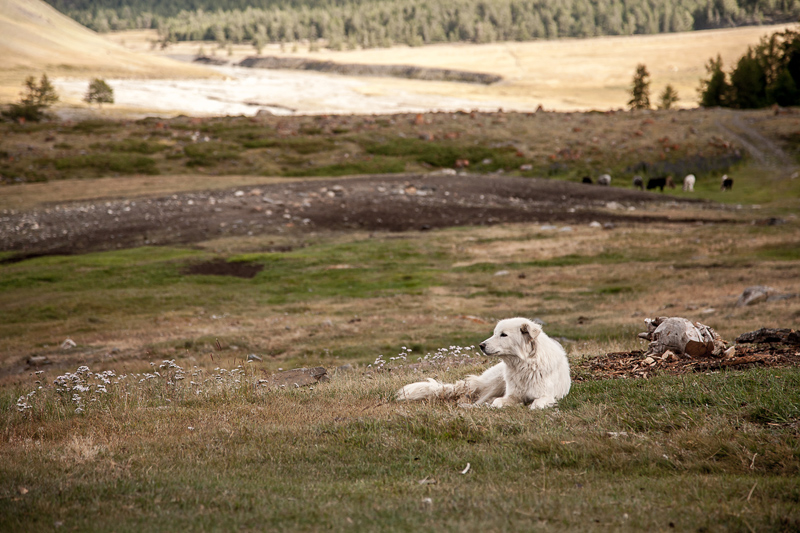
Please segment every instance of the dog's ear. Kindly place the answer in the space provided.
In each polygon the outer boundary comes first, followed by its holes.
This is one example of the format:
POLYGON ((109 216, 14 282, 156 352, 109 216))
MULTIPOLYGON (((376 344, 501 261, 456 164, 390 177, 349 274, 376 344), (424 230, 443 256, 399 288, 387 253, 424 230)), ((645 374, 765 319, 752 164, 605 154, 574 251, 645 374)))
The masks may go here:
POLYGON ((539 334, 541 332, 541 328, 536 324, 530 321, 526 321, 521 325, 520 330, 524 338, 526 338, 529 342, 533 342, 539 334))

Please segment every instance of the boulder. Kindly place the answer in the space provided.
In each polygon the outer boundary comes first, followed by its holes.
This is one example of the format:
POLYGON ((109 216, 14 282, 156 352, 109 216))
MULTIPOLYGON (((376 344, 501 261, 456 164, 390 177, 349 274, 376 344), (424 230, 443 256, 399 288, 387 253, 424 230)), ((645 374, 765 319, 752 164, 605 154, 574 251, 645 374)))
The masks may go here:
POLYGON ((766 301, 770 296, 776 292, 773 288, 761 285, 747 287, 739 297, 735 305, 737 307, 742 307, 766 301))

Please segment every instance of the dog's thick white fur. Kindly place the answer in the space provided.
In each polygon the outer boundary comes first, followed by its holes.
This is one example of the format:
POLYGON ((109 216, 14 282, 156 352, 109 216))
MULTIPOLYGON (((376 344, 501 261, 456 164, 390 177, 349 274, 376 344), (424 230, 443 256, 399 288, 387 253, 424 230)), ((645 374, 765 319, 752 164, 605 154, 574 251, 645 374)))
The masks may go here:
POLYGON ((562 346, 543 332, 541 326, 525 318, 512 318, 499 321, 492 336, 479 345, 481 349, 487 356, 498 357, 503 361, 486 370, 481 376, 471 375, 452 384, 446 384, 433 379, 407 385, 396 393, 396 400, 454 399, 466 396, 474 400, 475 405, 486 404, 497 407, 519 404, 529 404, 531 409, 544 408, 555 405, 557 400, 567 395, 571 384, 568 360, 562 346))

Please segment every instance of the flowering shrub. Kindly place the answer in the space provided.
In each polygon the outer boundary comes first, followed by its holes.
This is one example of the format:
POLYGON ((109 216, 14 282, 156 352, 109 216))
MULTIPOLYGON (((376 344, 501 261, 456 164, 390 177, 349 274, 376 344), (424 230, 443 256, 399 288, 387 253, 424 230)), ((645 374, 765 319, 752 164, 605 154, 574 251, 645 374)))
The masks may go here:
POLYGON ((172 360, 164 360, 159 364, 150 362, 151 370, 147 372, 117 375, 113 369, 95 373, 87 366, 79 366, 75 372, 68 372, 55 378, 51 388, 45 387, 37 380, 38 388, 18 398, 16 405, 17 411, 24 414, 34 409, 37 396, 43 407, 50 398, 57 407, 67 406, 77 414, 85 413, 88 409, 121 400, 127 405, 147 406, 154 403, 171 402, 176 399, 180 399, 228 390, 249 383, 244 377, 247 371, 241 365, 231 370, 217 367, 211 373, 195 366, 189 372, 172 360))

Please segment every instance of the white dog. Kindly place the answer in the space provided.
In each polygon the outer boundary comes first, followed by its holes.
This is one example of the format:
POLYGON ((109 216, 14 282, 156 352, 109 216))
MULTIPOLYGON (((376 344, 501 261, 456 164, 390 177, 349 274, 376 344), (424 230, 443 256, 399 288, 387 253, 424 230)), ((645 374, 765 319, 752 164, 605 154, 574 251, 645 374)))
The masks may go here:
POLYGON ((539 325, 525 318, 511 318, 500 321, 495 328, 494 334, 479 346, 487 356, 499 357, 503 361, 486 370, 481 376, 471 375, 453 384, 445 384, 431 378, 426 381, 407 385, 396 393, 396 400, 452 399, 467 396, 475 400, 476 405, 488 403, 493 407, 501 407, 518 404, 530 404, 531 409, 544 408, 555 405, 557 400, 567 395, 571 384, 568 360, 562 346, 544 333, 539 325))

